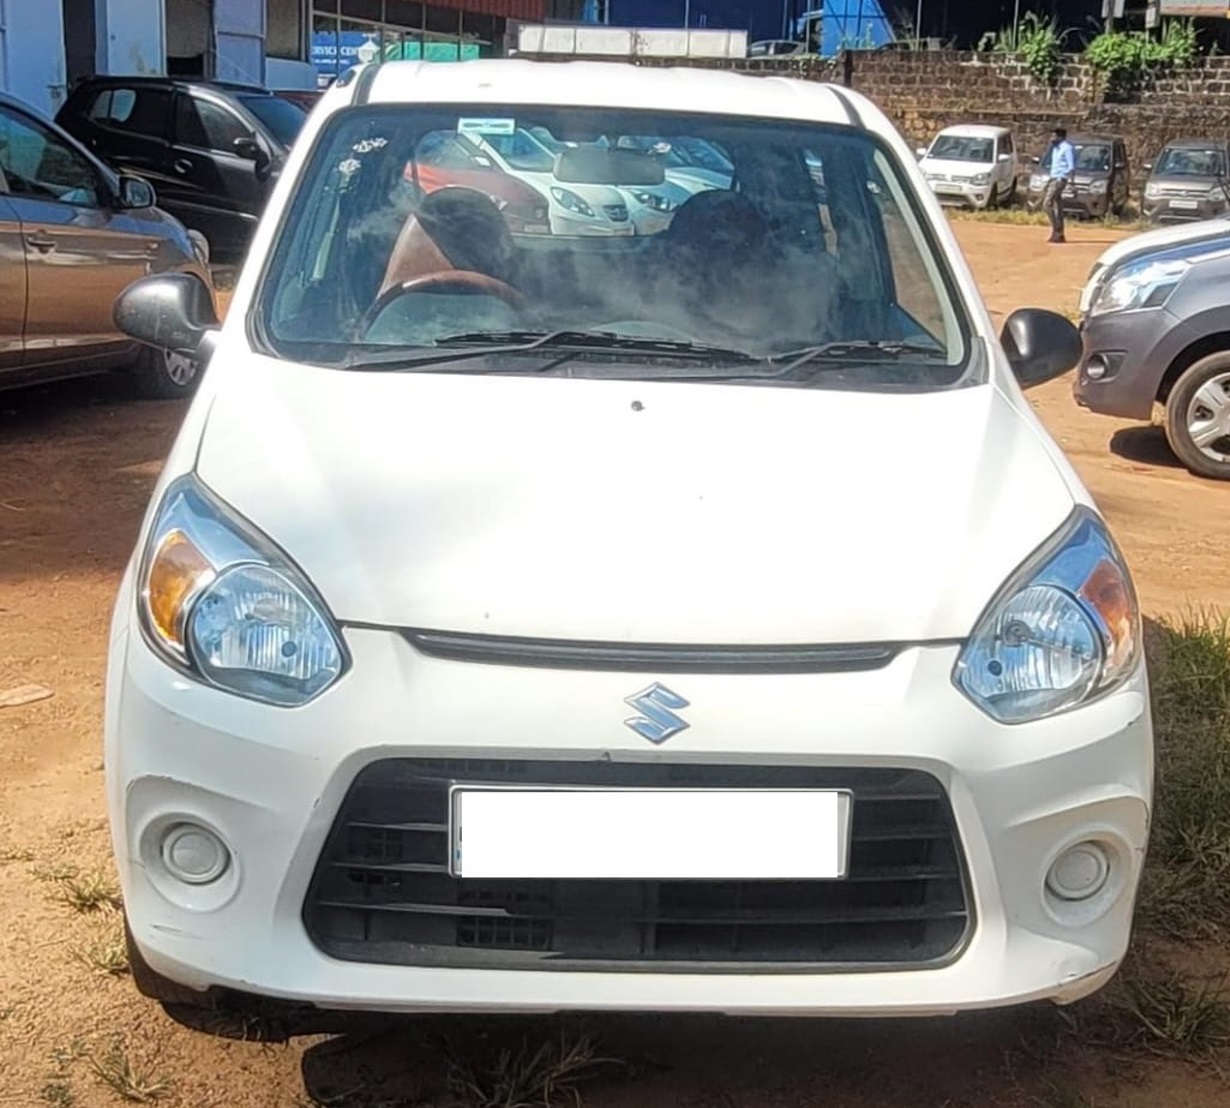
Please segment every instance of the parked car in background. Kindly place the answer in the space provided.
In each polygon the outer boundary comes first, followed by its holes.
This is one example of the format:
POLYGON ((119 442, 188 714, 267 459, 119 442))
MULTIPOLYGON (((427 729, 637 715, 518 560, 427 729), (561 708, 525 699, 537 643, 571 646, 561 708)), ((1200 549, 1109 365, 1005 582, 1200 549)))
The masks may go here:
POLYGON ((806 53, 806 47, 804 43, 798 41, 778 39, 758 40, 749 45, 747 53, 748 58, 794 56, 806 53))
POLYGON ((143 395, 162 398, 188 395, 195 385, 199 366, 193 358, 136 344, 119 329, 111 314, 116 297, 132 282, 151 273, 188 273, 198 280, 201 300, 212 305, 212 277, 185 227, 155 206, 155 191, 146 180, 112 171, 60 128, 17 99, 0 94, 0 389, 69 376, 116 371, 128 374, 143 395))
POLYGON ((146 177, 155 186, 162 206, 187 226, 203 232, 216 259, 233 261, 243 254, 273 184, 307 115, 302 108, 259 87, 166 78, 95 77, 78 84, 56 116, 58 122, 111 166, 146 177))
POLYGON ((1072 1003, 1108 984, 1126 955, 1153 810, 1153 732, 1139 607, 1128 570, 1099 509, 1022 391, 1071 370, 1081 354, 1076 327, 1056 312, 1020 308, 995 328, 956 240, 892 122, 858 92, 815 82, 608 63, 487 60, 455 65, 382 64, 330 89, 306 126, 304 155, 275 195, 224 323, 199 310, 174 276, 145 279, 121 298, 134 337, 212 349, 211 366, 157 482, 113 607, 105 704, 106 795, 136 988, 165 1002, 250 1011, 554 1012, 578 1009, 775 1016, 921 1016, 1041 1002, 1072 1003), (509 132, 512 122, 581 141, 557 155, 560 187, 620 179, 648 164, 617 138, 668 129, 723 143, 735 165, 731 188, 692 195, 662 232, 644 237, 512 236, 493 203, 472 189, 440 189, 392 224, 387 203, 425 131, 509 132), (829 225, 823 224, 810 158, 822 167, 829 225), (876 443, 928 442, 924 450, 868 449, 876 443))
POLYGON ((1149 173, 1144 190, 1143 214, 1149 222, 1197 221, 1212 218, 1230 211, 1230 189, 1227 184, 1227 174, 1230 163, 1230 144, 1226 140, 1197 138, 1172 142, 1165 147, 1153 163, 1146 163, 1144 167, 1149 173))
POLYGON ((940 203, 971 207, 976 210, 1012 203, 1016 195, 1019 168, 1016 142, 1012 131, 1004 127, 970 124, 950 127, 940 132, 928 147, 917 149, 921 170, 940 203))
POLYGON ((556 153, 523 127, 508 133, 473 134, 469 136, 480 150, 502 171, 522 180, 547 198, 550 207, 549 218, 552 233, 558 235, 591 235, 612 236, 633 235, 635 231, 627 201, 614 185, 588 182, 561 182, 554 174, 556 153))
MULTIPOLYGON (((1075 172, 1072 186, 1064 192, 1063 201, 1065 212, 1085 218, 1102 218, 1108 213, 1119 215, 1128 201, 1130 168, 1126 145, 1122 137, 1106 134, 1077 134, 1068 137, 1075 150, 1075 172)), ((1049 178, 1044 155, 1029 159, 1037 167, 1030 177, 1026 203, 1029 210, 1040 210, 1049 178)))
POLYGON ((1155 404, 1164 405, 1165 435, 1176 455, 1193 474, 1230 481, 1230 297, 1230 227, 1218 220, 1216 233, 1180 243, 1156 242, 1097 267, 1082 302, 1087 305, 1082 321, 1083 355, 1073 387, 1077 403, 1100 414, 1145 421, 1151 418, 1155 404))
POLYGON ((547 234, 551 232, 548 200, 539 190, 496 167, 492 159, 465 136, 452 131, 432 131, 424 135, 417 144, 414 158, 406 163, 405 178, 416 189, 416 196, 427 195, 442 188, 461 187, 475 189, 490 199, 500 211, 513 234, 547 234))
POLYGON ((305 112, 310 112, 323 94, 323 90, 315 89, 271 89, 274 95, 299 107, 305 112))

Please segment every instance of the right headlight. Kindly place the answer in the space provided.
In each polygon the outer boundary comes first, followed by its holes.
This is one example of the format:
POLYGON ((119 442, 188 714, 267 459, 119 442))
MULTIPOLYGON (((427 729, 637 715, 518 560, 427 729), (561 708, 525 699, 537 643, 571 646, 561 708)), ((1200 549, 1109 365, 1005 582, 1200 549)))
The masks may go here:
POLYGON ((1113 312, 1162 307, 1191 267, 1190 261, 1180 258, 1171 258, 1164 260, 1146 260, 1127 265, 1104 281, 1096 298, 1090 306, 1090 315, 1094 316, 1113 312))
POLYGON ((1016 724, 1041 719, 1079 706, 1114 689, 1134 672, 1141 652, 1141 624, 1135 592, 1123 559, 1101 520, 1088 509, 1078 508, 1060 531, 1015 574, 983 614, 957 660, 953 677, 959 689, 987 714, 1001 723, 1016 724))
POLYGON ((595 214, 593 208, 581 197, 571 190, 555 186, 551 186, 551 195, 566 209, 573 212, 590 218, 595 214))
POLYGON ((138 613, 147 640, 171 664, 197 679, 245 698, 283 707, 301 706, 316 697, 340 677, 347 663, 344 646, 324 605, 298 569, 264 536, 220 501, 194 476, 173 482, 160 505, 139 568, 138 613))

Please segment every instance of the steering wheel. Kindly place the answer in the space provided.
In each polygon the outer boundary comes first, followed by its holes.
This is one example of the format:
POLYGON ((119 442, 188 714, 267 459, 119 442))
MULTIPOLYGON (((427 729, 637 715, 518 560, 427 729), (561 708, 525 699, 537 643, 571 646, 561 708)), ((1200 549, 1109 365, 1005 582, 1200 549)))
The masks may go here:
POLYGON ((358 338, 362 340, 382 313, 395 301, 404 296, 416 293, 455 290, 471 294, 493 296, 519 311, 524 309, 527 303, 526 297, 512 286, 501 280, 479 272, 462 270, 454 270, 428 274, 391 286, 382 293, 361 317, 357 326, 358 338))

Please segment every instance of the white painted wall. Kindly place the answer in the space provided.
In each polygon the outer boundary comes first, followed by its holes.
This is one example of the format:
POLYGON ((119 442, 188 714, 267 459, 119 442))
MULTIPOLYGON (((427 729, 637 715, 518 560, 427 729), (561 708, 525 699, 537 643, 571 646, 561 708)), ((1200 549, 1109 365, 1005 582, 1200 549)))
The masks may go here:
POLYGON ((61 3, 35 2, 28 0, 0 0, 0 87, 48 115, 53 115, 66 96, 66 86, 62 7, 61 3))
POLYGON ((100 73, 120 75, 160 75, 165 73, 165 13, 163 0, 97 0, 98 67, 100 73))

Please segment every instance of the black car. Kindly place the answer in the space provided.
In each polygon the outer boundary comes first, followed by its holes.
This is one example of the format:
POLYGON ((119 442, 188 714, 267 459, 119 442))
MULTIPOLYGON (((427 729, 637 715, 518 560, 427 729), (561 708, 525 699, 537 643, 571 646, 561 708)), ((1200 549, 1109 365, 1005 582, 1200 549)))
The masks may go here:
POLYGON ((57 115, 56 121, 116 169, 139 174, 154 184, 162 207, 208 238, 213 257, 231 261, 244 252, 284 159, 307 116, 302 108, 260 87, 169 78, 97 77, 79 83, 57 115))

